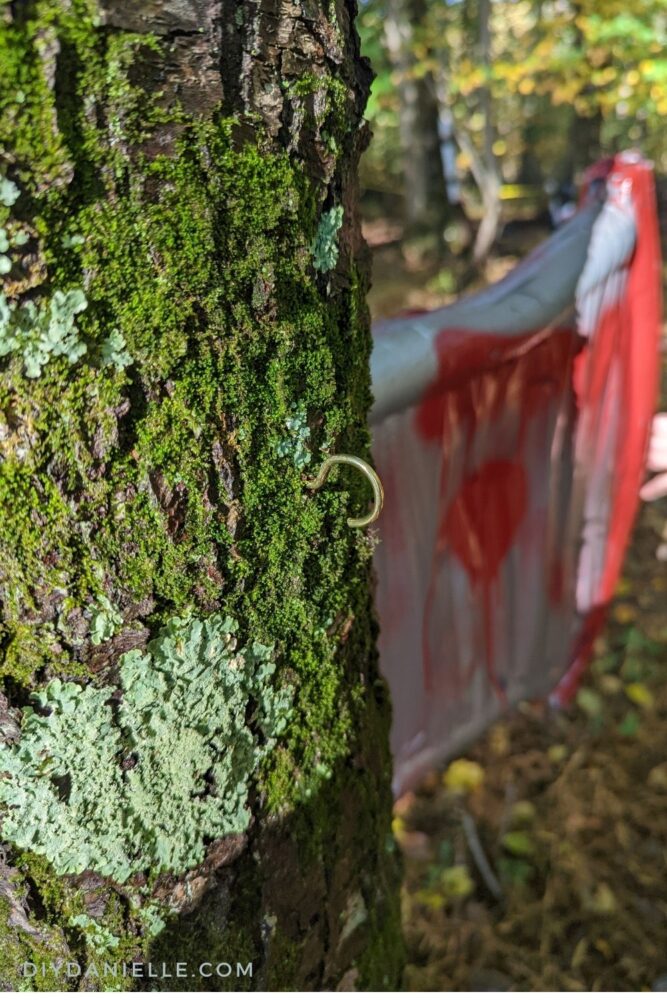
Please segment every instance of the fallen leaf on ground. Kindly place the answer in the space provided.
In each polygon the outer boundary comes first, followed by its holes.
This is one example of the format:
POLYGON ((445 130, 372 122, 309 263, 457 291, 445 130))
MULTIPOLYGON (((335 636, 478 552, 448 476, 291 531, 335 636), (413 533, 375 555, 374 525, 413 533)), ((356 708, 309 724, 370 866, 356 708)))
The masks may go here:
POLYGON ((463 757, 452 762, 447 769, 443 777, 443 783, 448 790, 458 793, 470 792, 480 787, 484 780, 484 769, 477 763, 463 757))

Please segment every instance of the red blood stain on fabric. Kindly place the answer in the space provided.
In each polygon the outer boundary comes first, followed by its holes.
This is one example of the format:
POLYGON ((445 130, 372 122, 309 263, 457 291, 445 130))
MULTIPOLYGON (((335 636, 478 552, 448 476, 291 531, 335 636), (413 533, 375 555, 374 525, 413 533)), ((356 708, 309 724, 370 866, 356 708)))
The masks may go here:
MULTIPOLYGON (((573 356, 581 349, 581 342, 573 328, 566 326, 509 337, 446 329, 437 338, 439 374, 416 412, 416 430, 424 441, 440 441, 444 457, 453 433, 464 430, 467 435, 469 457, 481 433, 488 439, 485 449, 492 457, 467 477, 457 498, 444 509, 448 478, 446 456, 440 484, 440 522, 424 609, 422 642, 425 689, 430 690, 437 670, 429 638, 439 574, 443 571, 443 553, 449 548, 466 569, 483 616, 486 670, 490 683, 501 701, 507 701, 494 666, 493 631, 493 607, 503 602, 498 572, 528 511, 528 480, 522 464, 524 439, 533 416, 569 391, 573 356), (513 410, 516 415, 517 437, 513 459, 493 458, 493 425, 513 410)), ((452 696, 457 697, 479 664, 457 664, 457 676, 448 678, 452 696)))
POLYGON ((518 407, 523 428, 534 412, 567 387, 571 369, 571 358, 582 347, 573 327, 559 327, 551 330, 530 331, 520 335, 506 336, 448 328, 438 334, 435 344, 438 360, 438 374, 417 410, 416 424, 419 435, 426 441, 439 440, 447 426, 485 419, 494 420, 509 406, 518 407), (487 394, 471 393, 471 388, 485 377, 492 380, 496 391, 487 394))
POLYGON ((488 461, 467 478, 454 501, 446 512, 438 532, 438 550, 449 546, 466 570, 472 584, 481 594, 484 623, 485 651, 489 678, 497 694, 504 700, 505 696, 494 668, 493 633, 494 629, 493 608, 494 586, 502 564, 516 537, 520 525, 526 514, 528 495, 527 477, 520 463, 508 460, 496 459, 488 461))
POLYGON ((450 545, 473 582, 478 585, 487 586, 497 578, 500 566, 513 542, 526 510, 528 493, 526 475, 522 466, 514 461, 497 459, 488 461, 466 479, 458 495, 445 514, 438 534, 438 547, 450 545))

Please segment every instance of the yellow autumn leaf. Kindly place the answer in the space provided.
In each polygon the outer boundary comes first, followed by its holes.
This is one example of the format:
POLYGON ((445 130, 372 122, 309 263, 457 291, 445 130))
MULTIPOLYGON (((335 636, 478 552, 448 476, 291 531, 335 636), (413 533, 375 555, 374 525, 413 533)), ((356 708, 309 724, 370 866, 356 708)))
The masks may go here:
POLYGON ((614 695, 620 692, 623 686, 621 679, 617 676, 612 674, 606 674, 599 678, 598 685, 603 694, 609 696, 614 695))
POLYGON ((604 706, 600 695, 592 689, 587 687, 581 687, 577 693, 576 698, 576 705, 591 718, 599 718, 602 714, 604 706))
POLYGON ((421 890, 414 894, 416 901, 421 904, 432 910, 437 910, 442 908, 445 902, 445 897, 440 893, 429 890, 421 890))
POLYGON ((561 763, 569 756, 569 751, 566 745, 562 744, 554 744, 547 749, 547 756, 550 762, 556 765, 561 763))
POLYGON ((615 621, 619 624, 625 625, 635 620, 636 616, 636 610, 634 606, 626 602, 620 602, 614 606, 612 614, 615 621))
POLYGON ((509 852, 514 855, 520 857, 531 857, 535 852, 535 845, 533 840, 526 832, 518 831, 510 831, 504 835, 501 839, 502 846, 509 852))
POLYGON ((492 752, 495 756, 502 757, 506 756, 509 752, 510 748, 510 740, 507 726, 501 723, 498 723, 489 730, 488 737, 489 746, 492 752))
POLYGON ((484 778, 484 770, 478 763, 461 757, 451 763, 443 776, 443 784, 449 790, 460 794, 473 791, 482 785, 484 778))
POLYGON ((618 76, 618 72, 616 68, 612 66, 606 66, 592 74, 592 82, 597 86, 602 86, 615 80, 618 76))
POLYGON ((589 944, 588 939, 584 937, 580 939, 575 947, 570 964, 572 969, 577 969, 582 965, 587 955, 589 944))
POLYGON ((511 810, 511 821, 512 825, 521 826, 529 825, 533 823, 536 817, 536 811, 534 806, 530 801, 524 800, 520 800, 515 803, 511 810))
POLYGON ((553 91, 553 102, 555 105, 570 104, 575 100, 581 88, 578 82, 574 81, 570 81, 566 84, 562 84, 555 87, 553 91))
POLYGON ((617 905, 615 895, 607 883, 604 882, 599 884, 588 904, 586 908, 594 913, 601 915, 607 915, 615 912, 617 905))
POLYGON ((443 892, 447 899, 451 900, 462 899, 470 895, 474 889, 474 883, 465 865, 455 865, 443 870, 441 877, 441 885, 443 892))
POLYGON ((647 784, 652 788, 663 791, 667 791, 667 762, 664 762, 653 767, 649 773, 647 779, 647 784))
POLYGON ((652 693, 645 685, 639 682, 634 682, 625 686, 625 693, 629 700, 638 706, 644 708, 652 708, 654 705, 654 698, 652 693))
POLYGON ((597 938, 594 943, 596 949, 607 959, 611 959, 613 955, 613 950, 610 945, 606 940, 602 938, 597 938))

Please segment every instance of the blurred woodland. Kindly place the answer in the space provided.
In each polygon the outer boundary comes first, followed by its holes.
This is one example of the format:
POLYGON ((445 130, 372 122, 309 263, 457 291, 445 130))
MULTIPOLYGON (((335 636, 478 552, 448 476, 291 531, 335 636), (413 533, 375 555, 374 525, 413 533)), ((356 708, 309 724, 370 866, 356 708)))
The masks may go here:
POLYGON ((658 175, 667 171, 667 155, 661 125, 667 110, 667 3, 663 0, 639 0, 631 5, 616 0, 368 0, 362 3, 359 21, 363 47, 376 74, 367 111, 374 137, 362 164, 367 217, 390 215, 401 220, 417 254, 464 253, 479 265, 497 242, 507 223, 519 219, 553 225, 576 196, 575 185, 583 170, 601 156, 633 146, 654 161, 658 175))

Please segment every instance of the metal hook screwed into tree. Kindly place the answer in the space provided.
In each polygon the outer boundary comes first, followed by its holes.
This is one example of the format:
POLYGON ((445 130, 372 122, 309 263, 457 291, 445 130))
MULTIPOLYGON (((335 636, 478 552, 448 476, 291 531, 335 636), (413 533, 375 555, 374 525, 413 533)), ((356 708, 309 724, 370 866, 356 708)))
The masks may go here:
POLYGON ((375 522, 378 518, 381 512, 384 500, 384 493, 381 481, 373 468, 366 462, 358 457, 346 454, 336 454, 327 458, 323 463, 316 477, 307 481, 306 485, 313 490, 319 489, 325 482, 334 464, 345 464, 353 466, 364 474, 372 486, 374 502, 371 510, 366 516, 358 518, 347 518, 347 524, 352 528, 364 528, 375 522))

